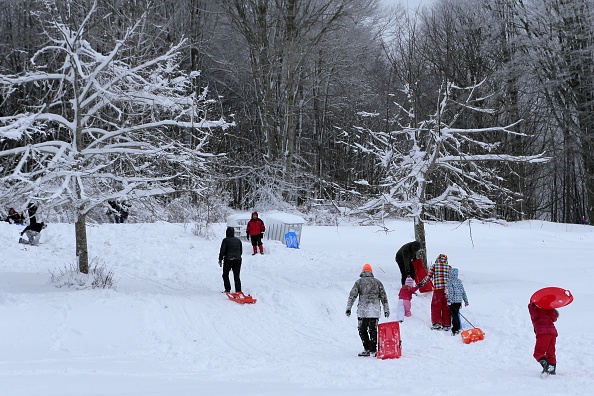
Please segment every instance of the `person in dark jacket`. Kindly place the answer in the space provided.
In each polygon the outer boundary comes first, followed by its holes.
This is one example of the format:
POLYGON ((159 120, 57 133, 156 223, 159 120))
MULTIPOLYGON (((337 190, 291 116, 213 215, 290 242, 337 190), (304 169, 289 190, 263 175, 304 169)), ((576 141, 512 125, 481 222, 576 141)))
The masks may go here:
POLYGON ((26 232, 28 239, 28 241, 22 238, 19 238, 19 243, 27 244, 35 246, 38 245, 40 237, 40 233, 42 229, 46 228, 46 224, 42 222, 38 223, 36 219, 37 206, 31 203, 28 206, 27 210, 29 218, 29 224, 20 234, 22 237, 26 232))
POLYGON ((17 224, 21 225, 24 224, 24 219, 25 221, 24 215, 23 213, 19 213, 13 208, 9 208, 9 212, 7 217, 5 221, 10 223, 13 224, 17 224))
POLYGON ((258 212, 253 212, 251 218, 247 224, 246 228, 246 232, 248 239, 251 239, 251 243, 253 248, 253 255, 257 254, 259 247, 260 254, 264 254, 262 239, 265 231, 265 227, 264 223, 258 216, 258 212))
POLYGON ((408 243, 404 245, 397 251, 395 259, 399 267, 401 274, 401 285, 404 287, 407 276, 410 276, 414 281, 415 275, 414 267, 412 263, 413 260, 416 259, 417 252, 421 249, 421 245, 419 241, 414 241, 408 243))
POLYGON ((560 315, 556 309, 542 309, 533 303, 529 303, 528 308, 536 337, 536 341, 533 356, 543 368, 543 373, 546 372, 553 375, 556 375, 556 340, 558 333, 554 324, 560 315))
POLYGON ((377 328, 381 310, 380 302, 383 306, 384 314, 387 319, 390 313, 387 296, 382 282, 375 278, 370 264, 365 264, 359 278, 355 283, 351 290, 347 303, 346 314, 348 318, 351 314, 351 309, 358 296, 359 299, 357 308, 358 326, 358 330, 364 349, 358 356, 366 356, 375 355, 377 351, 377 328))
POLYGON ((225 292, 229 293, 231 291, 231 287, 229 277, 229 272, 233 271, 235 291, 237 293, 242 291, 241 287, 240 274, 242 259, 242 243, 240 239, 235 236, 235 231, 233 227, 227 227, 226 232, 226 238, 224 238, 221 244, 219 255, 219 266, 223 268, 223 272, 222 276, 224 283, 225 292))

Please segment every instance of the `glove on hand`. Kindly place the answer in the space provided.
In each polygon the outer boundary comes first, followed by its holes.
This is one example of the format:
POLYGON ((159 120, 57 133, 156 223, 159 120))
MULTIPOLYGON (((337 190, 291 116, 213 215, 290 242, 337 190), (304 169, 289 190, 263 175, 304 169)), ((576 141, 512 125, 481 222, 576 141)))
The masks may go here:
POLYGON ((349 317, 350 317, 351 313, 351 311, 352 310, 348 309, 346 311, 346 316, 349 317))
POLYGON ((219 260, 218 263, 221 268, 223 263, 222 261, 223 260, 219 260))
POLYGON ((390 314, 390 312, 389 311, 385 311, 384 314, 385 318, 388 318, 390 314))
POLYGON ((465 302, 465 306, 468 306, 470 304, 467 302, 465 302))
POLYGON ((246 240, 250 241, 249 240, 250 238, 249 237, 249 233, 246 233, 246 240))

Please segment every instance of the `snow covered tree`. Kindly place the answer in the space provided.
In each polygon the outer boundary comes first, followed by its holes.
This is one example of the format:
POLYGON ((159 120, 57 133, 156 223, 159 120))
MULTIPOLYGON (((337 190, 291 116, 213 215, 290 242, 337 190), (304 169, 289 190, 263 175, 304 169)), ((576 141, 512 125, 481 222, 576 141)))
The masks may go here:
POLYGON ((205 149, 213 128, 225 128, 230 125, 222 119, 208 120, 207 113, 211 101, 206 99, 207 90, 198 91, 192 83, 198 72, 186 73, 179 68, 178 60, 183 41, 161 54, 138 58, 133 50, 135 31, 142 28, 142 19, 113 42, 111 49, 102 54, 85 39, 91 17, 96 11, 96 3, 78 27, 68 26, 47 1, 52 18, 44 19, 49 43, 32 56, 29 71, 15 75, 0 75, 0 85, 4 101, 19 90, 32 89, 42 93, 33 103, 24 103, 17 113, 0 116, 0 140, 13 142, 0 153, 0 158, 11 158, 13 166, 1 169, 0 180, 7 195, 27 197, 29 201, 41 202, 44 207, 67 207, 75 218, 76 254, 79 271, 86 273, 89 265, 86 226, 88 212, 109 200, 132 199, 173 192, 181 188, 199 192, 204 186, 204 177, 210 173, 209 159, 215 157, 205 149))
MULTIPOLYGON (((487 140, 486 135, 507 135, 522 134, 511 130, 518 124, 472 129, 455 127, 462 117, 468 117, 471 112, 488 114, 492 111, 481 106, 486 98, 476 96, 482 83, 466 88, 458 87, 451 83, 444 83, 440 90, 435 113, 413 127, 411 121, 416 118, 414 112, 402 106, 398 129, 390 132, 379 132, 364 128, 358 128, 351 140, 359 142, 352 145, 353 149, 375 158, 376 165, 382 173, 376 186, 371 186, 367 180, 358 180, 357 184, 377 189, 377 195, 359 207, 358 211, 382 217, 392 214, 408 216, 414 219, 415 238, 425 247, 424 219, 442 219, 445 211, 456 213, 461 218, 480 215, 489 216, 497 201, 503 202, 521 199, 516 192, 509 190, 501 181, 505 180, 490 164, 497 162, 519 162, 532 163, 548 161, 543 155, 515 156, 498 151, 497 137, 487 140)), ((408 86, 404 90, 408 97, 414 99, 415 95, 408 86)))

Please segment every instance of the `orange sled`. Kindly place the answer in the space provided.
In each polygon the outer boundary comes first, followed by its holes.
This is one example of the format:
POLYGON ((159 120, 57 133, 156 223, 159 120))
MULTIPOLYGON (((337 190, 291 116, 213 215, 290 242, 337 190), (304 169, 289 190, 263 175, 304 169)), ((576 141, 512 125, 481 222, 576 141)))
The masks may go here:
POLYGON ((250 295, 245 296, 243 292, 233 293, 227 292, 226 294, 229 299, 237 303, 242 304, 252 304, 256 303, 257 300, 250 295))
POLYGON ((460 316, 470 324, 473 328, 461 332, 461 337, 464 343, 468 344, 472 342, 476 342, 484 339, 485 334, 484 333, 481 329, 476 327, 470 323, 460 312, 460 316))
POLYGON ((461 337, 464 343, 468 344, 472 342, 476 342, 484 339, 484 332, 479 328, 472 328, 474 329, 469 329, 461 332, 461 337))

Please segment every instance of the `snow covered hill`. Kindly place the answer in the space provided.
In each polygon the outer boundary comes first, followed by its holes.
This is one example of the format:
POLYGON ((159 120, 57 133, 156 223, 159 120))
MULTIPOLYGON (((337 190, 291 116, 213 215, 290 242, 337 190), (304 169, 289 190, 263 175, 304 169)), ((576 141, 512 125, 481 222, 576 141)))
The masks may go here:
POLYGON ((0 223, 0 242, 4 248, 0 265, 0 396, 160 395, 396 395, 591 395, 594 388, 594 325, 592 280, 594 276, 594 227, 531 221, 504 225, 492 223, 436 224, 427 226, 428 254, 432 261, 440 253, 448 254, 451 266, 459 268, 471 304, 461 312, 487 335, 484 341, 466 345, 448 333, 430 330, 430 294, 412 298, 412 316, 402 324, 403 357, 391 361, 357 357, 361 347, 354 318, 344 314, 348 294, 364 263, 370 263, 387 290, 394 315, 400 276, 393 258, 398 247, 414 238, 410 222, 390 222, 388 234, 377 227, 304 227, 300 249, 287 249, 280 242, 265 241, 266 255, 251 256, 245 240, 242 276, 243 290, 259 300, 255 305, 241 306, 225 298, 217 256, 225 225, 215 226, 219 238, 209 242, 193 235, 190 227, 177 224, 132 224, 95 226, 88 229, 90 256, 114 271, 117 282, 115 290, 75 290, 51 285, 50 274, 71 265, 74 259, 74 226, 66 224, 51 224, 42 234, 40 247, 17 244, 21 226, 0 223), (575 302, 560 310, 557 377, 539 378, 540 367, 531 356, 535 340, 526 306, 532 293, 544 286, 562 286, 574 292, 575 302))

